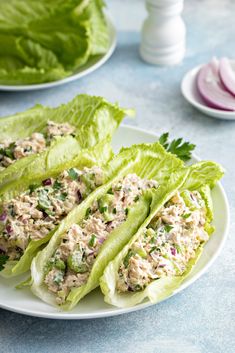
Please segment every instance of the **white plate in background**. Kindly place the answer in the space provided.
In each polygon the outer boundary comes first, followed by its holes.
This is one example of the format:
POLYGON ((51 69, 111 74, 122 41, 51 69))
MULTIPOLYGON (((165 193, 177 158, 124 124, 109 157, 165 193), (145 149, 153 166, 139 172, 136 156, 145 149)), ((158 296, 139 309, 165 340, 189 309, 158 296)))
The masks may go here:
POLYGON ((63 79, 55 81, 45 83, 25 85, 0 85, 0 91, 9 91, 16 92, 36 90, 45 89, 55 87, 67 83, 77 80, 89 74, 97 69, 101 66, 110 58, 114 51, 116 47, 116 30, 112 21, 110 17, 106 14, 106 19, 108 27, 110 40, 108 51, 103 55, 98 55, 88 60, 88 62, 71 75, 63 79))

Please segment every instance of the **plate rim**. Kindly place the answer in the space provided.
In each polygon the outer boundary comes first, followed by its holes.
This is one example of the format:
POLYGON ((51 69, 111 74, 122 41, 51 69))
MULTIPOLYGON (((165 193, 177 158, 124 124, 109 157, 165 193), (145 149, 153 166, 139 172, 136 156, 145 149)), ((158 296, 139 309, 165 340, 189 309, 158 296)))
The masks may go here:
MULTIPOLYGON (((215 118, 217 119, 228 120, 235 120, 235 111, 225 111, 217 109, 212 108, 201 103, 193 96, 192 94, 193 98, 188 94, 188 90, 186 87, 186 82, 188 81, 192 82, 199 71, 205 64, 201 64, 186 72, 181 82, 181 92, 186 101, 199 110, 205 114, 215 118)), ((235 63, 235 60, 229 60, 234 63, 235 63)))
POLYGON ((105 16, 107 23, 109 31, 109 35, 110 41, 108 50, 105 54, 101 56, 99 60, 90 66, 80 72, 71 74, 70 76, 54 81, 36 84, 22 85, 0 85, 0 92, 18 92, 31 91, 47 89, 59 86, 68 83, 75 81, 91 73, 101 67, 105 62, 109 60, 117 46, 117 31, 115 27, 114 22, 111 15, 105 10, 105 16))
MULTIPOLYGON (((94 319, 117 316, 119 315, 126 314, 144 309, 157 304, 154 304, 148 301, 148 302, 141 303, 133 307, 125 308, 117 308, 113 306, 114 310, 103 310, 102 312, 93 314, 89 313, 88 314, 84 313, 80 314, 79 313, 65 312, 60 311, 52 313, 41 312, 36 310, 27 309, 23 309, 4 304, 2 304, 0 300, 0 308, 13 312, 33 317, 61 320, 77 320, 94 319)), ((226 216, 225 223, 225 228, 222 239, 214 254, 203 268, 196 273, 191 279, 186 282, 183 282, 181 286, 178 288, 169 296, 160 301, 159 303, 167 300, 178 293, 182 291, 191 285, 200 278, 203 274, 207 272, 212 265, 220 254, 222 250, 227 239, 229 230, 230 222, 230 211, 228 199, 225 191, 220 181, 217 185, 220 190, 224 202, 225 208, 225 212, 226 216)), ((131 130, 135 132, 139 132, 147 134, 152 137, 156 138, 160 137, 155 132, 151 132, 146 129, 139 127, 127 124, 121 124, 120 127, 127 130, 131 130)), ((200 161, 200 159, 196 154, 192 154, 192 158, 197 161, 200 161)))

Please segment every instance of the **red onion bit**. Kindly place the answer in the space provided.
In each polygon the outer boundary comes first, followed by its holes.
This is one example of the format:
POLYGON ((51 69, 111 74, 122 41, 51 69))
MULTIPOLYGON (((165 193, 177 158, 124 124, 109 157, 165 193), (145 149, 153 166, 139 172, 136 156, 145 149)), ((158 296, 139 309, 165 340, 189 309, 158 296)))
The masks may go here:
POLYGON ((102 236, 98 241, 98 243, 102 244, 105 240, 104 236, 103 238, 102 236))
POLYGON ((170 251, 171 249, 171 253, 174 257, 176 254, 176 249, 172 247, 171 247, 170 251))
POLYGON ((3 222, 5 221, 7 217, 7 213, 5 212, 3 212, 0 216, 0 221, 3 222))
POLYGON ((13 227, 12 229, 11 225, 8 224, 6 227, 6 230, 9 235, 13 230, 13 227))
POLYGON ((52 184, 52 182, 51 178, 49 178, 42 181, 43 186, 48 186, 52 184))

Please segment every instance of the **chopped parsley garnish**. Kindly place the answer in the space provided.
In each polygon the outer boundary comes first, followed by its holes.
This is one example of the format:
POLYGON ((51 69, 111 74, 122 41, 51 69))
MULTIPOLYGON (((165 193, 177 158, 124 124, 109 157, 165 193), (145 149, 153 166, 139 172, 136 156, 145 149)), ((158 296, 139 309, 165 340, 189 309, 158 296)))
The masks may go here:
POLYGON ((120 191, 122 188, 122 186, 117 186, 116 188, 115 186, 115 191, 120 191))
POLYGON ((183 142, 183 139, 181 138, 175 139, 170 142, 168 140, 169 134, 168 132, 163 134, 162 134, 159 139, 159 142, 167 151, 172 153, 178 156, 181 160, 186 161, 191 159, 191 154, 193 150, 194 150, 196 146, 195 145, 188 142, 183 142))
POLYGON ((127 216, 129 212, 129 208, 126 208, 125 211, 125 215, 127 216))
POLYGON ((10 159, 14 159, 15 158, 14 155, 14 150, 16 146, 15 143, 11 143, 7 148, 1 150, 1 154, 2 154, 10 158, 10 159))
POLYGON ((2 254, 0 254, 0 271, 4 269, 4 266, 7 261, 9 258, 9 256, 2 254))
POLYGON ((186 219, 190 217, 191 215, 191 213, 186 213, 181 216, 185 219, 186 219))
POLYGON ((107 192, 107 194, 109 194, 113 195, 114 193, 111 187, 107 192))
POLYGON ((115 214, 117 213, 117 209, 115 208, 113 208, 113 212, 112 210, 113 214, 115 214))
POLYGON ((103 206, 99 207, 100 214, 101 213, 105 213, 107 210, 108 209, 107 206, 103 206))
POLYGON ((29 188, 30 194, 38 188, 40 186, 37 184, 32 184, 28 186, 30 187, 29 188))
POLYGON ((126 269, 128 267, 129 261, 131 257, 135 255, 135 253, 131 250, 129 250, 123 261, 123 263, 126 269))
POLYGON ((60 201, 65 201, 68 195, 68 193, 64 192, 65 193, 61 193, 58 197, 58 199, 62 200, 60 201))
POLYGON ((55 180, 54 185, 53 183, 53 187, 56 191, 57 190, 61 189, 62 185, 63 184, 57 181, 59 180, 55 180))
POLYGON ((94 246, 96 239, 96 235, 94 234, 92 234, 90 239, 88 243, 89 246, 92 247, 94 246))
POLYGON ((89 208, 91 207, 87 208, 85 215, 86 219, 91 213, 91 208, 89 208))
POLYGON ((134 202, 137 202, 139 199, 139 195, 136 195, 134 199, 134 202))
POLYGON ((167 223, 164 227, 164 229, 168 234, 174 227, 168 224, 167 223))
POLYGON ((73 180, 77 180, 78 178, 78 174, 75 169, 72 168, 68 170, 68 174, 71 179, 73 180))
POLYGON ((158 248, 155 246, 154 247, 153 246, 149 252, 149 254, 150 254, 158 248))

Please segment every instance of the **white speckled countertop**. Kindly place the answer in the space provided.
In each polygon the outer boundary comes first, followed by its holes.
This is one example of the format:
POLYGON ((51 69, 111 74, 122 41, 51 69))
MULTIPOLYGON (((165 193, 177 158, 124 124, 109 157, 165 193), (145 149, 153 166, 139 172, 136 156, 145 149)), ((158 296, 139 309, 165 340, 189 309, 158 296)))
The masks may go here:
MULTIPOLYGON (((173 137, 181 136, 197 144, 196 153, 204 159, 212 159, 222 164, 227 171, 223 183, 229 197, 232 217, 235 211, 235 166, 234 162, 235 142, 235 122, 220 121, 204 116, 189 105, 182 97, 180 91, 180 82, 185 72, 198 64, 208 61, 214 55, 235 58, 235 26, 234 22, 235 0, 194 0, 186 1, 185 10, 183 15, 187 26, 187 52, 184 62, 179 66, 168 68, 149 66, 141 61, 138 55, 141 23, 146 15, 143 1, 137 0, 127 1, 109 0, 108 3, 119 31, 117 49, 109 62, 92 74, 76 82, 53 89, 35 92, 17 93, 0 93, 0 116, 7 115, 39 103, 55 105, 69 100, 79 93, 87 93, 101 95, 126 107, 134 107, 137 111, 137 118, 129 123, 160 133, 169 131, 173 137)), ((206 274, 186 290, 164 302, 139 312, 112 318, 82 321, 57 321, 28 317, 0 310, 0 352, 9 353, 38 352, 63 353, 110 353, 119 352, 132 353, 235 353, 235 239, 233 235, 235 228, 235 221, 231 216, 231 226, 228 240, 220 256, 206 274)))

